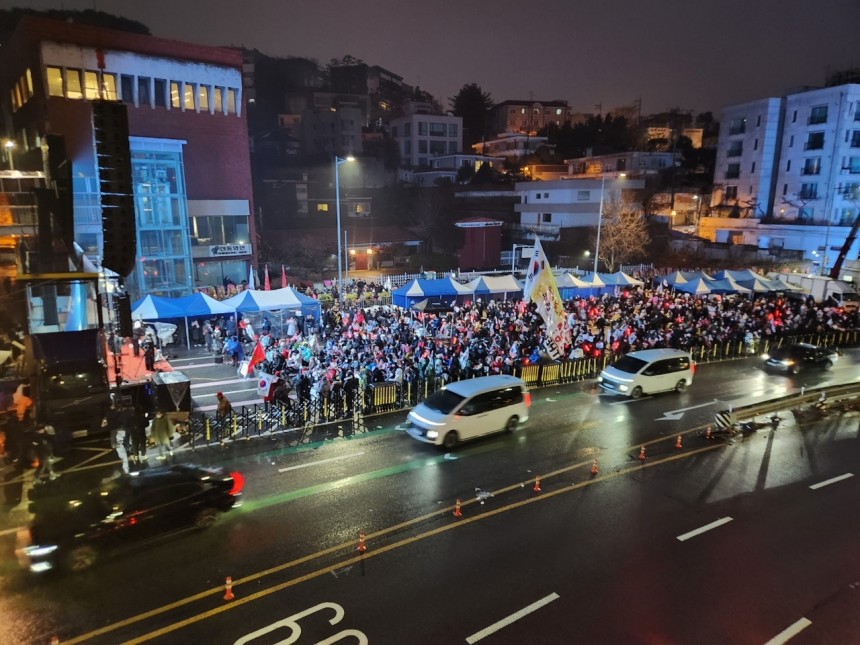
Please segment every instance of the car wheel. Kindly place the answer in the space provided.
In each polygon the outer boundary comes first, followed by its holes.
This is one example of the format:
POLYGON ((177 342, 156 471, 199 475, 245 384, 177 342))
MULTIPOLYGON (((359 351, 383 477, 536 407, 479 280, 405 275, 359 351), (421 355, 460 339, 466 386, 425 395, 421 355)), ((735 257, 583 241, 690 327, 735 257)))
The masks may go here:
POLYGON ((69 550, 63 558, 63 567, 70 572, 81 572, 87 570, 95 564, 98 558, 98 553, 91 545, 77 545, 69 550))
POLYGON ((829 369, 833 367, 833 363, 832 361, 828 359, 829 360, 825 361, 824 366, 825 369, 829 369))
POLYGON ((505 427, 505 432, 511 433, 515 431, 518 427, 519 423, 518 417, 512 416, 508 421, 505 427))
POLYGON ((789 373, 792 375, 798 375, 798 374, 800 370, 799 366, 795 365, 789 369, 789 373))
POLYGON ((641 386, 636 386, 630 394, 631 399, 637 399, 641 397, 643 393, 641 386))
POLYGON ((676 384, 675 389, 676 392, 680 393, 684 392, 687 386, 687 382, 683 379, 676 384))
POLYGON ((195 517, 194 524, 195 528, 200 529, 207 529, 214 525, 218 518, 218 511, 213 508, 204 508, 197 513, 195 517))
POLYGON ((449 431, 445 436, 443 441, 443 445, 446 449, 450 450, 454 448, 458 445, 459 441, 459 437, 456 431, 449 431))

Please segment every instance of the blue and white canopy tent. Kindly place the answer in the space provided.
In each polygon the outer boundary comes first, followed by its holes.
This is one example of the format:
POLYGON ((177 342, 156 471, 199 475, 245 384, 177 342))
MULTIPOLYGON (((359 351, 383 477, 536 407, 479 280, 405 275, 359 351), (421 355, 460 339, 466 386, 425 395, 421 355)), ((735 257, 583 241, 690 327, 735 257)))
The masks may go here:
POLYGON ((416 279, 392 291, 392 303, 396 306, 406 309, 418 302, 427 299, 443 301, 447 303, 458 302, 473 298, 474 294, 471 288, 448 277, 440 279, 430 280, 416 279))
POLYGON ((711 293, 710 283, 701 277, 682 283, 675 283, 673 288, 678 291, 699 295, 706 295, 711 293))
POLYGON ((290 286, 274 290, 245 290, 222 302, 230 306, 238 314, 260 314, 261 319, 265 312, 277 313, 281 327, 283 329, 285 312, 295 314, 302 317, 311 316, 318 326, 321 316, 321 306, 319 301, 300 293, 290 286))
POLYGON ((493 299, 495 297, 500 297, 504 300, 522 297, 523 293, 523 285, 512 275, 506 275, 504 276, 481 276, 469 282, 464 286, 468 287, 476 299, 480 297, 493 299))

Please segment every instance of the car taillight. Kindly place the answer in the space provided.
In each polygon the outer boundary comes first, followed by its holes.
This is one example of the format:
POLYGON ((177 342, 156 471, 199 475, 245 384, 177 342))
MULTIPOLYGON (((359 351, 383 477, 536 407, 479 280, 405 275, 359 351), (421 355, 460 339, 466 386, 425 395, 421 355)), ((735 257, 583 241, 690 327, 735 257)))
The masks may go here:
POLYGON ((529 392, 525 392, 524 395, 524 402, 527 408, 531 406, 531 393, 529 392))
POLYGON ((242 490, 244 486, 244 478, 239 472, 235 471, 229 474, 233 481, 233 485, 227 494, 234 496, 239 494, 242 490))

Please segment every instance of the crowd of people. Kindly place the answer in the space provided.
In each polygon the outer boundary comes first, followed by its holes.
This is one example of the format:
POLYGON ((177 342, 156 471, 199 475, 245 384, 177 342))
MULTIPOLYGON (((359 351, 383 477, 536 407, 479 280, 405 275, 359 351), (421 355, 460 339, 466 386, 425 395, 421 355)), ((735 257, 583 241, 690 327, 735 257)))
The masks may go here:
MULTIPOLYGON (((303 333, 302 324, 288 324, 279 336, 265 326, 253 338, 258 338, 266 356, 259 369, 277 377, 271 398, 286 402, 318 399, 340 389, 348 394, 370 383, 386 381, 404 384, 430 377, 440 383, 475 376, 515 372, 520 366, 549 359, 544 325, 534 306, 522 300, 487 301, 479 300, 452 306, 450 311, 432 314, 385 305, 346 311, 326 310, 315 333, 303 333)), ((809 299, 763 294, 728 296, 699 296, 658 288, 630 288, 616 294, 575 298, 565 302, 571 343, 563 348, 563 358, 615 356, 639 349, 666 347, 709 350, 718 345, 742 343, 754 349, 763 342, 781 337, 858 329, 858 311, 845 311, 834 302, 816 303, 809 299)), ((233 332, 230 354, 238 361, 252 350, 255 341, 246 332, 242 350, 242 337, 233 332)))

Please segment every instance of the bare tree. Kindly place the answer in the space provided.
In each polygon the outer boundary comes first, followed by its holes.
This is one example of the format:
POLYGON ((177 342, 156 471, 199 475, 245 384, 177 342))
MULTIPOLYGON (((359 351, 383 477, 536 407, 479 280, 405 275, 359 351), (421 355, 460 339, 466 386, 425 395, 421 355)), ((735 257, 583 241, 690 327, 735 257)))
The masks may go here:
POLYGON ((645 218, 639 205, 633 200, 627 197, 610 196, 604 203, 600 233, 600 239, 599 258, 610 273, 614 272, 622 263, 635 260, 645 255, 650 239, 645 218))

